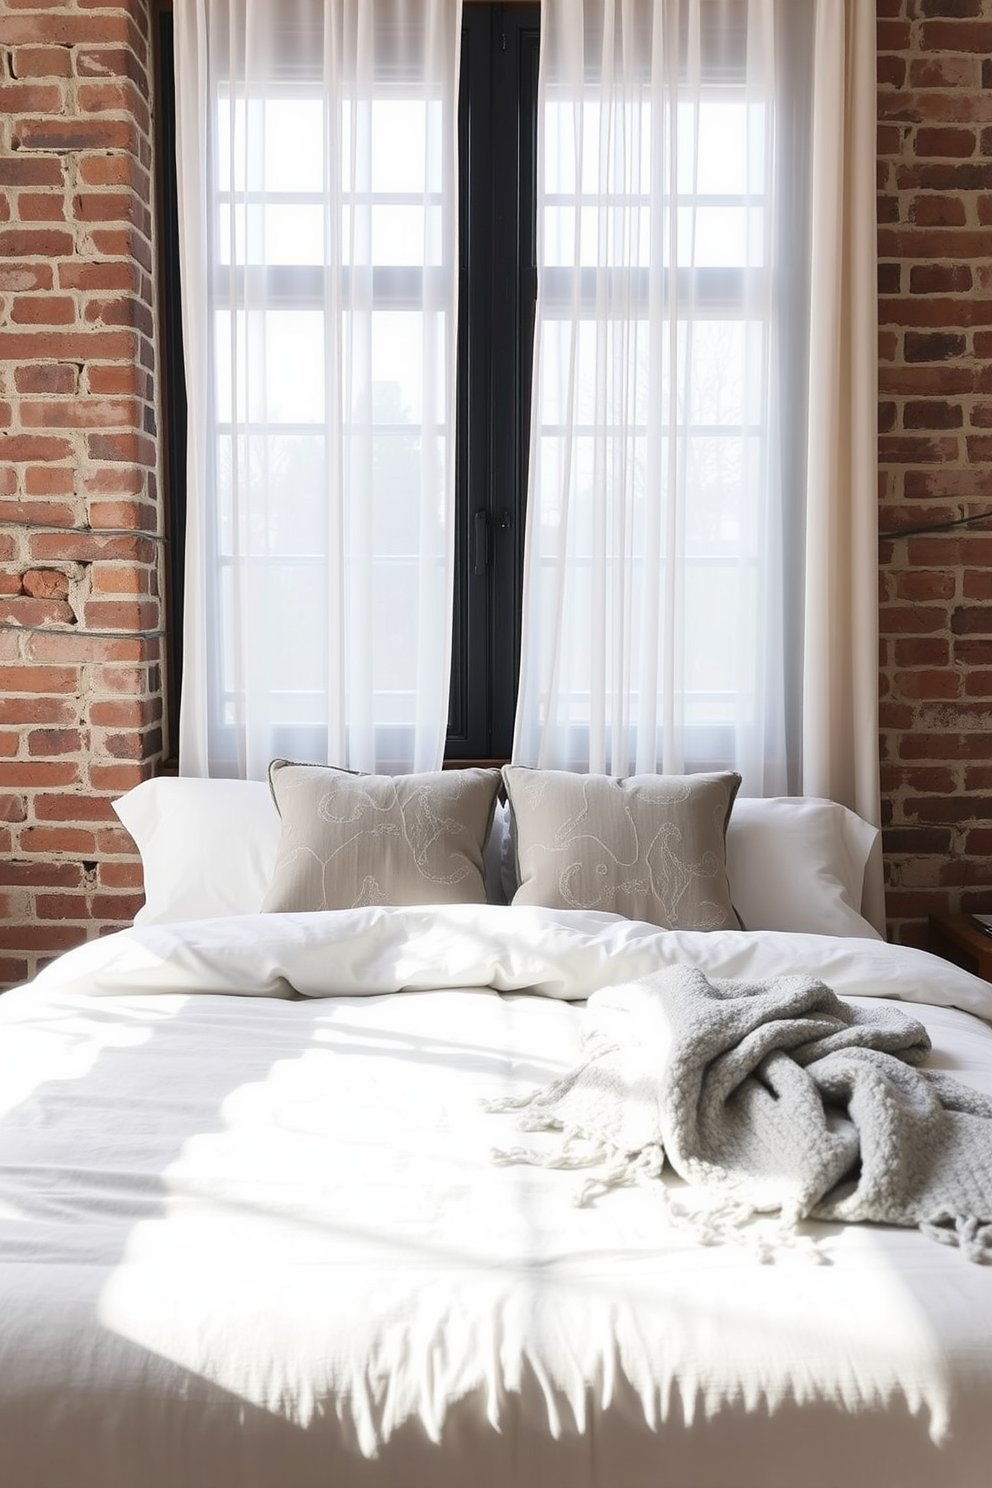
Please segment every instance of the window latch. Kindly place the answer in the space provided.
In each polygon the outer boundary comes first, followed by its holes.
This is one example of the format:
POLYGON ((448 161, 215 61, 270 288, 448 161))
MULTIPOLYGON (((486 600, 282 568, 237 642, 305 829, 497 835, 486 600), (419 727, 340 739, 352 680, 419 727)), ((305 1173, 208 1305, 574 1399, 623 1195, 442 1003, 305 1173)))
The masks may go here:
POLYGON ((477 509, 474 515, 474 554, 473 569, 476 576, 483 576, 488 569, 490 544, 489 539, 489 520, 487 512, 483 509, 477 509))

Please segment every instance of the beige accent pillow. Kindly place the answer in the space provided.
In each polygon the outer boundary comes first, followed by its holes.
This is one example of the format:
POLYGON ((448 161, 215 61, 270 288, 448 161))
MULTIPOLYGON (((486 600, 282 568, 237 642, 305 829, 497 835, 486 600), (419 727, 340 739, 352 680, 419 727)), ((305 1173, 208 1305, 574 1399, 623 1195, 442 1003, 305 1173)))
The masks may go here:
POLYGON ((509 800, 519 886, 512 903, 610 911, 667 928, 694 930, 738 929, 742 926, 732 904, 726 868, 725 831, 741 778, 732 772, 680 776, 641 774, 624 779, 507 765, 502 770, 509 800))
POLYGON ((396 776, 362 775, 332 767, 273 760, 268 770, 271 789, 282 823, 274 873, 262 907, 264 912, 321 910, 372 905, 406 905, 487 901, 482 856, 493 816, 500 779, 499 770, 477 768, 396 776))

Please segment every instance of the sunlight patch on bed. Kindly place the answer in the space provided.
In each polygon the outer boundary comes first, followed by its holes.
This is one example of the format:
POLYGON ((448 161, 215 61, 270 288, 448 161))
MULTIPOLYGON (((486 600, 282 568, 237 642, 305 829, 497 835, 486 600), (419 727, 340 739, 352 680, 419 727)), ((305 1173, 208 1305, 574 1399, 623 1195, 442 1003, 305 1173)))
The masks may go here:
POLYGON ((172 1005, 128 1008, 126 999, 115 999, 113 1016, 101 1021, 98 1011, 88 1008, 85 1013, 75 1005, 71 995, 50 999, 40 1018, 36 1010, 33 1025, 19 1031, 17 1042, 0 1038, 0 1119, 18 1109, 43 1087, 54 1082, 81 1080, 91 1072, 106 1051, 138 1048, 151 1040, 157 1022, 177 1011, 184 998, 162 999, 172 1005))
MULTIPOLYGON (((166 1190, 162 1215, 134 1226, 123 1258, 102 1289, 99 1315, 106 1328, 280 1418, 302 1426, 333 1401, 344 1433, 363 1457, 375 1457, 401 1427, 414 1420, 436 1442, 468 1401, 500 1432, 523 1414, 553 1436, 583 1434, 620 1401, 654 1434, 670 1423, 821 1408, 870 1416, 899 1401, 936 1443, 947 1433, 950 1387, 943 1355, 919 1303, 884 1261, 892 1241, 868 1229, 823 1231, 828 1265, 786 1248, 767 1266, 736 1244, 700 1249, 648 1190, 619 1189, 585 1211, 574 1208, 576 1174, 500 1169, 491 1162, 492 1120, 480 1107, 480 1095, 514 1084, 507 1041, 513 1029, 520 1063, 537 1054, 521 1038, 519 1004, 485 996, 411 994, 294 1015, 311 1019, 309 1046, 284 1058, 277 1041, 264 1079, 241 1082, 218 1102, 215 1125, 189 1137, 161 1174, 166 1190), (466 1065, 465 1048, 489 1046, 491 1070, 466 1065)), ((545 1003, 537 1048, 547 1049, 549 1015, 561 1023, 561 1053, 568 1062, 569 1008, 545 1003)))

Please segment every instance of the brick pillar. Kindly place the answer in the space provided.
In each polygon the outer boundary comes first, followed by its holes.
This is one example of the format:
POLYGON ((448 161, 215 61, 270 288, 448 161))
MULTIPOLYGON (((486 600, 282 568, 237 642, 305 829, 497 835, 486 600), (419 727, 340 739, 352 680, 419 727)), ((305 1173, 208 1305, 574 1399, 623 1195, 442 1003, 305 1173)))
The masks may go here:
MULTIPOLYGON (((880 348, 880 517, 883 533, 948 523, 992 509, 992 12, 986 0, 877 0, 880 348)), ((881 544, 882 787, 885 810, 889 916, 896 939, 920 943, 931 910, 992 908, 992 522, 890 539, 881 544)))
POLYGON ((19 1, 17 8, 0 6, 0 986, 22 979, 55 952, 128 921, 141 903, 141 874, 132 843, 111 810, 111 799, 153 771, 162 754, 162 534, 158 480, 152 154, 152 76, 150 2, 42 4, 19 1))

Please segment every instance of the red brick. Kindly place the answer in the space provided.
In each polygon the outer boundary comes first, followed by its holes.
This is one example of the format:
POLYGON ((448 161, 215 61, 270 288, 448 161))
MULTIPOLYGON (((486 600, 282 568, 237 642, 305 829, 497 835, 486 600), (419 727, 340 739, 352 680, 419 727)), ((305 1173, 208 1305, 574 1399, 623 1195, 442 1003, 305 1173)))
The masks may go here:
POLYGON ((23 394, 36 394, 40 393, 73 395, 78 391, 79 369, 75 364, 41 362, 15 368, 14 380, 16 391, 23 394))
MULTIPOLYGON (((937 55, 914 57, 909 61, 909 84, 915 88, 961 88, 976 91, 981 85, 981 72, 979 60, 972 56, 937 55)), ((972 0, 973 4, 980 6, 984 0, 972 0)))
POLYGON ((102 855, 128 855, 134 852, 133 840, 123 827, 119 824, 112 826, 102 826, 97 828, 96 835, 97 852, 102 855))
POLYGON ((20 822, 26 820, 27 812, 24 797, 20 795, 4 791, 0 796, 0 820, 7 822, 20 822))
POLYGON ((123 893, 115 894, 111 893, 93 894, 90 905, 92 917, 98 920, 109 920, 128 923, 132 921, 145 902, 143 892, 125 894, 123 893))
POLYGON ((910 270, 910 294, 937 294, 951 292, 963 293, 972 290, 972 270, 967 264, 914 264, 910 270))
POLYGON ((903 427, 907 429, 949 429, 960 428, 963 424, 963 411, 960 404, 952 404, 938 400, 910 400, 904 405, 902 419, 903 427))
POLYGON ((25 593, 38 598, 49 598, 64 599, 68 596, 69 585, 67 576, 59 570, 43 569, 34 569, 23 572, 22 582, 25 593))
POLYGON ((958 158, 967 158, 975 153, 977 143, 974 131, 969 129, 942 127, 922 127, 917 130, 914 143, 914 152, 918 158, 934 159, 943 157, 958 158))
POLYGON ((38 892, 35 896, 35 919, 41 922, 84 922, 91 917, 90 911, 92 902, 89 896, 67 893, 50 893, 38 892))
POLYGON ((885 301, 879 309, 906 327, 981 327, 992 324, 992 297, 978 296, 961 296, 956 298, 916 297, 903 298, 895 302, 885 301))
MULTIPOLYGON (((981 494, 981 482, 975 472, 965 469, 948 469, 939 471, 907 472, 905 476, 905 493, 907 497, 916 500, 969 498, 981 494)), ((957 513, 948 513, 944 515, 957 515, 957 513)), ((941 520, 935 515, 933 520, 941 520)))
MULTIPOLYGON (((62 923, 49 922, 44 925, 19 923, 7 926, 5 933, 10 951, 25 951, 40 950, 61 951, 72 948, 86 938, 85 929, 62 923)), ((85 919, 85 905, 82 905, 79 919, 85 919)))
POLYGON ((888 19, 880 16, 876 25, 876 44, 879 52, 902 52, 908 49, 911 33, 909 23, 902 19, 888 19))
POLYGON ((954 574, 945 570, 912 569, 896 574, 895 595, 912 603, 952 599, 956 590, 956 582, 954 574))
POLYGON ((136 265, 125 261, 116 262, 84 261, 69 260, 58 264, 59 285, 64 289, 72 289, 89 292, 139 292, 139 273, 136 265))
POLYGON ((897 672, 894 682, 898 695, 905 698, 934 700, 956 698, 962 693, 962 679, 953 671, 943 668, 897 672))
POLYGON ((72 400, 22 401, 20 407, 21 421, 26 428, 58 428, 85 429, 136 425, 140 418, 138 405, 132 401, 123 399, 97 399, 78 397, 72 400))
POLYGON ((81 766, 76 761, 0 760, 0 790, 30 789, 34 788, 53 789, 78 785, 82 780, 81 766))
POLYGON ((965 570, 962 576, 962 593, 964 598, 977 600, 992 603, 992 572, 985 570, 965 570))
POLYGON ((133 122, 126 119, 90 118, 42 119, 21 119, 16 121, 11 130, 12 145, 18 150, 38 150, 48 152, 71 152, 89 150, 136 152, 138 148, 139 134, 133 122))
POLYGON ((44 186, 54 189, 61 189, 65 184, 64 163, 56 158, 21 156, 10 154, 0 154, 0 186, 14 187, 35 186, 44 186))
MULTIPOLYGON (((71 496, 75 490, 76 471, 73 466, 47 465, 27 465, 23 473, 24 492, 30 496, 71 496)), ((77 513, 75 507, 48 501, 43 507, 40 503, 33 503, 31 521, 50 526, 74 526, 77 520, 77 513)))
POLYGON ((128 861, 113 860, 98 862, 98 881, 108 889, 141 889, 143 885, 143 870, 140 862, 135 858, 128 861))
POLYGON ((880 626, 883 633, 893 635, 915 634, 922 635, 946 631, 948 622, 948 611, 946 606, 906 606, 883 606, 880 615, 880 626))
POLYGON ((33 758, 42 758, 81 753, 86 747, 88 742, 87 733, 78 729, 64 729, 47 728, 33 730, 28 733, 26 741, 28 754, 33 758))
POLYGON ((967 220, 965 203, 960 196, 925 195, 914 197, 910 204, 909 220, 919 226, 964 226, 967 220))
POLYGON ((0 724, 41 724, 65 726, 74 723, 78 716, 76 699, 68 700, 64 696, 54 697, 34 695, 11 695, 0 696, 0 724))
POLYGON ((110 798, 76 791, 51 794, 35 793, 33 800, 33 813, 37 822, 117 822, 110 798))
POLYGON ((896 791, 910 790, 918 793, 925 792, 931 794, 950 794, 961 787, 957 769, 947 766, 931 765, 925 766, 885 765, 882 771, 883 787, 888 795, 896 791))
POLYGON ((46 193, 36 192, 21 192, 16 199, 17 216, 22 223, 33 222, 64 222, 67 216, 65 204, 61 197, 46 193))
POLYGON ((15 463, 34 461, 64 461, 72 457, 73 444, 67 438, 38 434, 14 435, 0 435, 0 460, 15 463))
POLYGON ((160 609, 157 601, 139 601, 89 600, 85 606, 85 622, 88 628, 100 630, 118 630, 145 632, 156 629, 160 620, 160 609))
POLYGON ((29 546, 32 558, 43 562, 61 560, 89 562, 114 560, 150 564, 156 561, 158 547, 152 539, 129 533, 104 533, 81 529, 76 531, 35 533, 30 537, 29 546))
POLYGON ((74 240, 70 231, 59 231, 51 227, 38 228, 8 227, 0 231, 0 255, 8 259, 41 257, 55 258, 68 255, 74 250, 74 240))
POLYGON ((40 859, 5 859, 0 856, 0 884, 18 887, 81 887, 83 882, 83 870, 79 862, 47 861, 40 859))
POLYGON ((953 661, 955 665, 966 666, 985 666, 992 670, 992 636, 987 639, 956 638, 953 647, 953 661))
POLYGON ((70 77, 72 72, 71 52, 65 47, 20 46, 12 49, 12 74, 19 79, 38 77, 70 77))
POLYGON ((969 52, 988 54, 992 49, 992 21, 982 20, 940 19, 925 22, 920 28, 919 41, 923 50, 929 52, 950 52, 954 53, 969 52))
MULTIPOLYGON (((44 499, 33 501, 0 501, 0 522, 28 523, 36 527, 57 527, 70 526, 76 518, 75 509, 63 503, 44 499)), ((25 473, 25 487, 33 492, 35 484, 46 485, 45 478, 36 476, 30 481, 25 473)), ((60 483, 53 473, 51 481, 52 486, 60 483)), ((71 491, 72 471, 68 473, 68 483, 71 491)), ((62 467, 47 467, 52 472, 62 467)), ((40 470, 46 467, 36 467, 40 470)))
POLYGON ((109 791, 123 794, 148 777, 149 771, 144 763, 128 763, 106 764, 94 763, 89 766, 88 774, 90 783, 94 789, 101 791, 109 791))
POLYGON ((114 462, 118 461, 132 465, 154 466, 156 453, 153 441, 135 433, 102 433, 87 435, 87 453, 91 459, 114 462))
POLYGON ((154 329, 154 321, 150 309, 132 296, 123 296, 112 299, 102 300, 91 300, 86 306, 85 319, 88 324, 117 325, 134 327, 150 338, 154 329))
POLYGON ((13 595, 0 600, 0 624, 42 628, 49 625, 74 624, 77 616, 67 601, 38 599, 25 595, 13 595))
POLYGON ((93 830, 62 825, 54 827, 28 827, 21 830, 19 841, 20 851, 29 854, 58 854, 77 855, 84 858, 93 856, 96 851, 96 836, 93 830))
POLYGON ((13 292, 46 291, 52 288, 55 281, 51 264, 34 263, 20 258, 15 262, 4 264, 0 263, 0 292, 13 292))
POLYGON ((158 637, 140 635, 112 638, 103 635, 91 636, 82 631, 66 629, 60 632, 35 633, 28 640, 27 650, 31 660, 54 662, 133 662, 147 659, 150 651, 155 651, 159 645, 158 637))
POLYGON ((944 361, 954 357, 963 356, 967 349, 967 342, 964 335, 956 332, 931 332, 909 331, 906 335, 904 345, 905 357, 908 362, 944 361))
MULTIPOLYGON (((88 509, 90 523, 93 530, 126 528, 145 531, 153 535, 158 529, 158 513, 150 501, 120 502, 90 501, 88 509)), ((107 489, 111 489, 114 483, 108 478, 107 489)), ((140 472, 133 472, 136 480, 140 479, 140 472)))
POLYGON ((946 161, 936 162, 918 162, 910 164, 900 164, 896 171, 896 185, 900 191, 915 190, 933 190, 943 193, 956 191, 961 192, 992 189, 992 162, 967 162, 955 164, 946 161))
POLYGON ((897 89, 902 87, 906 79, 907 67, 904 59, 894 55, 881 55, 877 57, 876 74, 876 79, 879 86, 886 86, 897 89))
POLYGON ((79 331, 74 327, 63 331, 52 329, 22 333, 0 333, 0 360, 16 361, 59 359, 69 358, 83 365, 94 358, 107 358, 126 357, 133 337, 127 332, 98 332, 91 329, 79 331), (107 345, 108 336, 120 340, 120 344, 112 347, 107 345))
POLYGON ((899 436, 883 436, 878 440, 879 456, 882 461, 888 463, 919 464, 936 463, 954 460, 958 454, 957 442, 951 438, 940 439, 903 435, 899 436))
POLYGON ((155 576, 151 570, 138 568, 128 565, 114 565, 102 564, 94 568, 92 576, 92 588, 94 593, 122 595, 148 594, 154 591, 154 580, 155 576))

